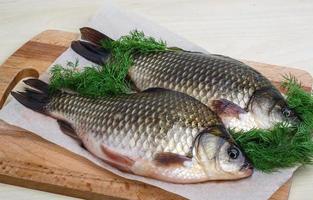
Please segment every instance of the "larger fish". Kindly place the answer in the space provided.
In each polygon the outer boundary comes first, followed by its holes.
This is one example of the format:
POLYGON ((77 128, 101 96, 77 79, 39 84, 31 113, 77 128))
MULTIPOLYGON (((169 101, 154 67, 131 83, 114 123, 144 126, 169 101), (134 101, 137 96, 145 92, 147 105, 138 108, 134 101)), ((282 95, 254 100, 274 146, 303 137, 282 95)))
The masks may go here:
MULTIPOLYGON (((226 56, 196 52, 192 52, 176 49, 169 49, 164 52, 159 52, 142 54, 134 53, 133 58, 134 63, 130 68, 128 74, 131 80, 139 90, 144 90, 151 87, 158 87, 165 88, 182 92, 194 97, 207 105, 221 117, 226 127, 244 130, 248 130, 252 128, 270 128, 278 122, 287 121, 298 121, 298 118, 293 110, 289 108, 284 98, 278 90, 273 86, 269 80, 260 73, 244 63, 226 56)), ((98 48, 92 45, 81 42, 74 42, 72 45, 73 50, 88 59, 99 64, 104 63, 109 56, 107 51, 102 51, 98 48)), ((105 35, 89 28, 81 28, 83 38, 96 43, 101 39, 109 39, 105 35)))
POLYGON ((33 110, 57 119, 62 131, 82 141, 83 145, 93 154, 121 170, 140 175, 177 183, 194 183, 212 180, 226 180, 243 178, 251 175, 253 170, 251 165, 229 134, 218 117, 206 106, 197 100, 182 93, 161 89, 150 89, 144 92, 134 94, 93 99, 60 91, 50 97, 48 93, 48 85, 36 79, 29 79, 24 82, 35 89, 27 88, 25 92, 11 93, 20 103, 33 110))

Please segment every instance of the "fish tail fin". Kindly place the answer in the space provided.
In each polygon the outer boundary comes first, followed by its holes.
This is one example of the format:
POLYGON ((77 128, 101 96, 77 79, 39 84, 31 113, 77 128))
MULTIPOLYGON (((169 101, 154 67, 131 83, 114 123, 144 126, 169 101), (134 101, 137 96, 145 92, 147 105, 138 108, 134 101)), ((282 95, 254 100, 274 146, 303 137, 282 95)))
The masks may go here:
POLYGON ((113 41, 113 39, 112 39, 106 35, 92 28, 88 27, 82 27, 81 29, 80 27, 81 39, 88 41, 92 43, 100 46, 101 45, 101 41, 106 40, 113 41))
POLYGON ((11 92, 11 95, 19 102, 26 107, 34 111, 47 115, 46 109, 46 105, 50 102, 49 91, 49 85, 46 83, 38 79, 29 79, 22 82, 29 86, 32 88, 25 88, 25 91, 21 92, 11 92))
POLYGON ((88 60, 96 64, 101 65, 105 64, 107 62, 111 55, 110 51, 100 47, 100 46, 88 42, 80 41, 73 41, 71 44, 71 48, 78 54, 88 60))
POLYGON ((89 42, 81 41, 73 41, 71 45, 71 48, 78 54, 88 60, 94 63, 99 65, 103 65, 109 59, 111 54, 110 51, 105 49, 101 47, 101 42, 106 40, 108 41, 112 41, 114 40, 104 34, 92 28, 88 27, 83 27, 81 28, 80 29, 81 35, 81 39, 88 41, 89 42))
POLYGON ((72 125, 64 119, 60 118, 60 116, 56 116, 51 113, 47 110, 49 102, 51 101, 51 97, 49 94, 49 85, 46 83, 38 79, 28 79, 22 82, 31 87, 29 88, 24 88, 26 89, 22 92, 11 92, 12 96, 20 103, 26 107, 36 112, 46 115, 55 119, 56 119, 59 126, 62 132, 71 137, 79 141, 78 135, 72 125))

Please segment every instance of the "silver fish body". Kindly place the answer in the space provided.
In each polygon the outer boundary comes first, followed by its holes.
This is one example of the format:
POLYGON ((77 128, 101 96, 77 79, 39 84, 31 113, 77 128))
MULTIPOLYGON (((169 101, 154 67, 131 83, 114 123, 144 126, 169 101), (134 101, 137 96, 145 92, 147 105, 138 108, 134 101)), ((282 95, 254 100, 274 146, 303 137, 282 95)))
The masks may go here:
POLYGON ((202 102, 206 104, 213 99, 226 99, 238 105, 243 108, 247 108, 250 98, 256 90, 263 88, 272 86, 269 80, 253 69, 241 62, 222 56, 218 55, 197 53, 181 51, 169 51, 163 52, 137 55, 134 56, 134 65, 129 69, 129 74, 138 89, 143 90, 154 86, 158 87, 174 89, 192 96, 194 96, 202 102))
POLYGON ((216 112, 222 119, 226 127, 238 130, 248 130, 254 128, 270 128, 278 122, 282 122, 288 118, 294 118, 295 114, 288 107, 285 100, 278 90, 273 86, 269 80, 260 73, 249 66, 237 60, 222 55, 208 54, 178 50, 170 50, 163 52, 159 52, 144 54, 136 54, 133 56, 134 64, 129 70, 129 76, 131 80, 139 90, 144 90, 151 87, 158 87, 170 89, 184 93, 196 98, 216 112))
MULTIPOLYGON (((141 91, 151 87, 159 87, 173 90, 187 94, 197 99, 209 107, 219 115, 226 127, 238 130, 249 130, 253 128, 263 128, 265 129, 273 127, 276 123, 285 121, 292 122, 297 122, 299 119, 295 112, 289 108, 284 98, 281 94, 278 89, 274 87, 268 79, 260 73, 244 63, 226 56, 196 52, 191 52, 173 48, 169 48, 163 52, 137 53, 132 54, 133 64, 129 69, 128 78, 137 90, 141 91)), ((74 41, 71 46, 74 51, 89 60, 98 64, 102 64, 106 62, 108 57, 108 51, 104 49, 102 52, 100 47, 81 41, 74 41)), ((95 30, 86 27, 81 29, 82 38, 95 44, 100 45, 99 40, 102 39, 110 40, 107 36, 95 30)))
POLYGON ((57 119, 62 131, 79 139, 90 152, 119 169, 131 173, 177 183, 194 183, 211 180, 225 180, 243 178, 252 175, 252 168, 250 163, 231 137, 218 117, 205 105, 193 98, 182 93, 161 89, 151 89, 141 93, 93 99, 63 92, 59 92, 51 96, 47 96, 47 90, 39 85, 37 79, 32 79, 25 82, 39 91, 26 89, 26 92, 12 93, 17 100, 29 108, 57 119))

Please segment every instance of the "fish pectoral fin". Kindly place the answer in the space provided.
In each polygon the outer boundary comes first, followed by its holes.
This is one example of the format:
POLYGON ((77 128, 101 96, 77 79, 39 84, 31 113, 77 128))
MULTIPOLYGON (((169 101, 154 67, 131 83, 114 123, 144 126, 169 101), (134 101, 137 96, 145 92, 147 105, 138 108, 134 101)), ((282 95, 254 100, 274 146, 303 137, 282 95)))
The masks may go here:
POLYGON ((180 166, 184 165, 184 163, 192 160, 192 159, 186 156, 174 153, 168 152, 160 152, 162 153, 157 153, 154 158, 154 162, 155 162, 157 166, 164 166, 166 167, 171 166, 175 166, 179 165, 180 166))
POLYGON ((62 132, 67 135, 71 137, 76 140, 80 141, 80 140, 75 130, 72 126, 71 124, 64 120, 58 119, 57 118, 57 122, 62 132))
POLYGON ((134 165, 135 161, 128 157, 112 150, 108 147, 102 144, 101 146, 101 150, 106 158, 107 158, 105 161, 112 166, 117 168, 121 170, 122 171, 131 172, 131 167, 134 165))
POLYGON ((211 104, 211 107, 212 109, 217 115, 222 116, 228 116, 235 117, 239 118, 239 114, 246 113, 246 111, 238 105, 226 99, 220 99, 218 100, 213 100, 211 104))

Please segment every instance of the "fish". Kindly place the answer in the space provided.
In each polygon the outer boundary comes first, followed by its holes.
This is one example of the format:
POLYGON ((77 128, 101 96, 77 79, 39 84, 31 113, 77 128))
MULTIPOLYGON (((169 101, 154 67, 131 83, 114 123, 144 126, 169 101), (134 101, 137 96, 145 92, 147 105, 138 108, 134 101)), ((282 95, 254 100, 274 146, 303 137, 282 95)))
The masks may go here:
MULTIPOLYGON (((297 123, 301 120, 297 114, 287 103, 284 97, 280 92, 266 77, 256 70, 242 62, 226 56, 222 55, 186 51, 178 48, 169 48, 164 52, 138 53, 136 52, 132 54, 133 63, 128 72, 128 78, 137 90, 142 91, 151 87, 156 87, 174 90, 180 92, 190 95, 205 104, 218 114, 227 128, 233 129, 239 131, 247 131, 256 128, 265 129, 269 129, 279 122, 285 122, 293 124, 297 123)), ((81 28, 82 39, 89 42, 79 41, 74 41, 71 46, 76 53, 97 64, 101 65, 108 60, 109 51, 99 48, 101 39, 112 40, 107 36, 89 27, 81 28)))
POLYGON ((173 183, 196 183, 214 180, 234 180, 251 176, 253 172, 253 167, 251 163, 223 125, 219 117, 206 106, 194 98, 180 92, 157 88, 151 88, 143 92, 114 96, 109 96, 93 98, 83 96, 70 92, 59 90, 53 93, 49 93, 49 85, 38 79, 28 79, 23 82, 27 85, 23 91, 11 92, 12 96, 23 105, 34 111, 50 117, 57 121, 61 131, 81 143, 88 151, 108 164, 124 172, 152 178, 173 183))

